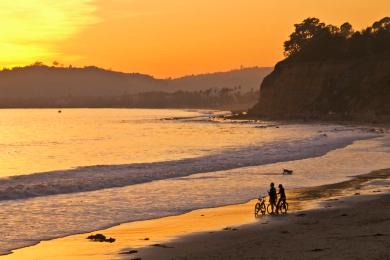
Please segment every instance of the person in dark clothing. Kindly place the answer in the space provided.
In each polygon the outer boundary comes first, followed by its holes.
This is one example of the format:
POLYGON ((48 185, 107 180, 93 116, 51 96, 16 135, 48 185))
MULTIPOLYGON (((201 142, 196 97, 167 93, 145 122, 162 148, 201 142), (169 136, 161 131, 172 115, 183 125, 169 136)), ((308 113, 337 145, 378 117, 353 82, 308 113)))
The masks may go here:
POLYGON ((278 195, 279 193, 279 199, 277 205, 277 214, 280 207, 281 203, 281 202, 286 203, 286 199, 285 190, 282 184, 279 184, 279 190, 278 195))
POLYGON ((270 191, 268 192, 269 196, 269 202, 271 205, 272 211, 272 215, 274 212, 274 208, 276 205, 277 195, 276 190, 274 186, 274 183, 271 183, 270 186, 270 191))

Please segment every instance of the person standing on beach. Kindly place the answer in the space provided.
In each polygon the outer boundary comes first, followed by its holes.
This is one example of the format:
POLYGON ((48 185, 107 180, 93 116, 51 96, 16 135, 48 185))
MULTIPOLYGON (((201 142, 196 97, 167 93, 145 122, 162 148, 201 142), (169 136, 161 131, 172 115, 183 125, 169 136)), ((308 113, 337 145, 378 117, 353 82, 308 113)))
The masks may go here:
POLYGON ((278 187, 279 187, 279 191, 278 193, 280 197, 279 198, 277 205, 277 213, 278 213, 281 202, 283 201, 283 203, 286 203, 286 199, 285 190, 282 184, 279 184, 278 187))
POLYGON ((276 204, 277 196, 276 190, 274 186, 274 183, 271 183, 270 186, 270 191, 268 192, 270 200, 269 198, 270 205, 271 203, 272 212, 271 214, 275 213, 274 212, 274 208, 276 204))

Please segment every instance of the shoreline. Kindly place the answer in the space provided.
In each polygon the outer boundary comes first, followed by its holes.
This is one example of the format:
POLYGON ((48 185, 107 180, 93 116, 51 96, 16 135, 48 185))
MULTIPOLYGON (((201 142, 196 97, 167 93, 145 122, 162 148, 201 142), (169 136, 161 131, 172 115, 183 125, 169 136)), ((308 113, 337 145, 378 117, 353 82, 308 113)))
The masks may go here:
MULTIPOLYGON (((92 254, 94 259, 121 259, 128 254, 120 254, 136 249, 140 252, 139 256, 148 257, 154 253, 163 250, 171 252, 170 248, 171 244, 180 243, 195 234, 208 236, 210 231, 217 233, 240 230, 247 225, 262 225, 263 221, 268 221, 270 217, 255 219, 253 215, 253 206, 257 200, 252 200, 247 203, 214 208, 196 210, 185 214, 143 221, 133 222, 90 233, 81 234, 47 241, 43 241, 36 245, 15 250, 10 254, 2 256, 3 259, 31 259, 27 256, 34 256, 34 258, 44 259, 56 258, 61 259, 88 259, 92 254), (118 240, 113 243, 106 243, 90 242, 86 239, 87 235, 100 233, 118 240), (195 227, 191 223, 198 223, 195 227), (219 231, 228 228, 227 231, 219 231)), ((353 195, 358 190, 363 195, 363 193, 372 194, 372 189, 365 191, 364 184, 374 180, 387 180, 390 176, 390 168, 356 176, 350 180, 338 183, 292 191, 287 194, 293 212, 318 208, 321 202, 332 203, 334 197, 347 197, 353 195)), ((151 257, 145 259, 155 259, 151 257)), ((358 196, 362 198, 366 196, 358 196)))
POLYGON ((297 117, 293 118, 279 117, 273 117, 261 116, 253 114, 250 114, 246 111, 229 111, 232 113, 229 115, 223 115, 215 118, 218 118, 224 120, 233 120, 248 122, 254 121, 273 122, 278 122, 282 124, 334 124, 344 126, 366 127, 369 128, 378 128, 384 131, 389 131, 390 127, 390 120, 380 120, 376 121, 370 120, 364 120, 355 118, 331 117, 313 118, 297 117))
MULTIPOLYGON (((81 228, 73 232, 71 229, 63 229, 66 231, 61 234, 53 236, 42 236, 37 239, 33 240, 24 240, 23 236, 15 236, 14 243, 10 246, 4 248, 3 252, 8 253, 10 249, 14 250, 14 248, 18 248, 18 249, 27 247, 31 245, 35 245, 41 241, 50 241, 54 239, 65 237, 91 231, 98 230, 104 230, 111 227, 114 227, 121 224, 129 222, 127 219, 123 221, 115 221, 107 225, 101 225, 86 229, 86 228, 83 229, 81 228), (19 241, 18 237, 22 237, 19 241), (23 244, 20 242, 23 241, 23 244), (27 241, 27 243, 24 242, 27 241)), ((191 211, 195 207, 189 208, 180 212, 175 212, 175 213, 145 218, 143 219, 146 220, 155 219, 160 218, 166 216, 170 216, 174 215, 181 214, 191 211)), ((221 206, 228 205, 232 202, 222 203, 215 205, 211 205, 211 207, 216 206, 221 206)), ((240 203, 245 201, 253 196, 253 193, 250 197, 246 197, 245 199, 233 202, 234 203, 240 203)), ((79 221, 75 221, 76 227, 77 228, 82 226, 79 221)), ((131 219, 130 222, 143 220, 142 217, 137 219, 131 219)), ((307 158, 314 158, 319 156, 317 155, 312 155, 307 158)), ((377 135, 377 137, 373 137, 374 139, 381 138, 381 135, 377 135)), ((17 233, 21 234, 21 230, 23 233, 23 228, 17 233)), ((95 223, 92 218, 90 223, 95 223)), ((206 208, 204 206, 197 208, 206 208)), ((359 139, 360 142, 363 139, 359 139)), ((330 151, 338 150, 334 149, 330 151)), ((111 219, 115 219, 113 216, 111 219)), ((48 224, 47 227, 51 227, 48 224)), ((39 235, 41 233, 35 233, 39 235)))
MULTIPOLYGON (((197 208, 189 208, 188 209, 177 212, 170 214, 166 214, 158 216, 151 216, 147 218, 134 219, 114 222, 114 221, 107 225, 94 226, 90 228, 86 229, 81 229, 74 231, 67 229, 63 229, 66 230, 62 234, 50 237, 41 237, 37 239, 32 240, 28 240, 20 239, 27 242, 22 244, 17 240, 13 240, 17 242, 11 246, 13 247, 8 246, 3 249, 2 254, 7 254, 13 250, 19 249, 35 245, 41 241, 51 241, 51 240, 90 232, 94 232, 98 230, 105 230, 119 225, 137 221, 141 221, 143 220, 148 221, 152 219, 159 219, 163 217, 179 215, 192 211, 197 208)), ((243 203, 254 197, 252 192, 251 196, 239 201, 222 203, 218 205, 215 205, 199 207, 198 208, 201 209, 216 207, 222 207, 226 205, 230 205, 233 203, 243 203)), ((78 224, 83 223, 83 221, 77 221, 78 224)), ((350 176, 344 176, 349 180, 350 176)), ((114 217, 110 217, 111 220, 116 218, 114 217)), ((107 215, 111 213, 106 212, 107 215)), ((92 222, 95 219, 91 219, 92 222)), ((387 165, 384 167, 383 168, 387 167, 387 165)), ((17 233, 21 233, 20 231, 17 233)), ((81 225, 78 226, 82 227, 81 225)), ((365 173, 361 172, 359 173, 365 173)))

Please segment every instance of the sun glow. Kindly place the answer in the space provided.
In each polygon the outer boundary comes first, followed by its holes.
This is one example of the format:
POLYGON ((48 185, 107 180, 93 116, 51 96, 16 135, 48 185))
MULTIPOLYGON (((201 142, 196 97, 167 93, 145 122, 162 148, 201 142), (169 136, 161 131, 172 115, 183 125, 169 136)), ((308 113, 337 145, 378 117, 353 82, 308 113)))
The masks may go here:
POLYGON ((27 64, 38 60, 47 61, 51 61, 57 57, 62 56, 67 56, 62 53, 60 48, 61 42, 69 38, 90 24, 97 22, 97 18, 94 16, 95 6, 91 4, 91 0, 72 0, 62 1, 40 0, 15 0, 11 1, 0 1, 0 15, 2 22, 0 29, 0 62, 2 66, 14 66, 27 64))

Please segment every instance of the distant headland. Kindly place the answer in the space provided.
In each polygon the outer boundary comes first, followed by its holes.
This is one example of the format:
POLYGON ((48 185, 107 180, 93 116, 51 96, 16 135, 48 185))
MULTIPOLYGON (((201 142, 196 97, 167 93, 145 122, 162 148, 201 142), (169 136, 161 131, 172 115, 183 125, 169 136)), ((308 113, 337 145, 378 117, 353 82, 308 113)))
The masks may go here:
POLYGON ((295 25, 295 30, 284 44, 286 59, 278 63, 272 73, 265 78, 261 86, 259 102, 249 111, 249 114, 265 118, 302 119, 324 119, 329 118, 366 120, 364 121, 390 120, 390 17, 385 17, 372 25, 360 31, 354 31, 352 25, 345 23, 339 27, 323 23, 318 18, 307 18, 301 23, 295 25))

